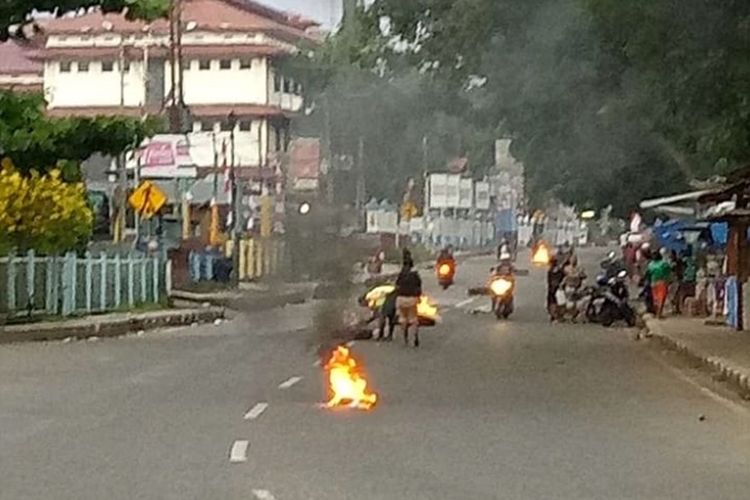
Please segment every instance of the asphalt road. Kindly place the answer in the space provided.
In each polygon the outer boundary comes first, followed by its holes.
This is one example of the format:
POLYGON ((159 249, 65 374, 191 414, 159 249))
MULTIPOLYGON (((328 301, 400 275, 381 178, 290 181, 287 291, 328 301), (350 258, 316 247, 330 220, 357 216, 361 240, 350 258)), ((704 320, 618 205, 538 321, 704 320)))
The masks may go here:
POLYGON ((465 288, 482 283, 492 261, 480 258, 461 265, 456 287, 439 293, 429 273, 423 273, 430 292, 443 306, 443 324, 423 331, 423 346, 417 350, 402 345, 358 342, 353 346, 381 399, 374 411, 324 410, 317 405, 325 398, 325 377, 316 362, 309 329, 315 303, 245 316, 224 323, 110 340, 0 346, 0 499, 399 499, 750 499, 750 412, 700 387, 667 364, 644 342, 634 342, 627 330, 608 330, 592 325, 550 325, 543 311, 543 272, 519 279, 516 315, 502 323, 487 314, 467 313, 485 299, 467 302, 465 288))

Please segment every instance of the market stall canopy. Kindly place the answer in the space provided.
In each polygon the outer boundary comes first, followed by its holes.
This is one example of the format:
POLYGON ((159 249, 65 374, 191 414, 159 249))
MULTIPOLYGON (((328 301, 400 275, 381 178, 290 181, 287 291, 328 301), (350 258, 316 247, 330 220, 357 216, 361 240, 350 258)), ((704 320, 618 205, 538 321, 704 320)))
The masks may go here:
POLYGON ((640 206, 643 209, 650 209, 670 214, 685 216, 695 215, 696 211, 695 205, 699 203, 701 198, 712 194, 719 191, 715 189, 705 189, 678 194, 657 198, 649 199, 641 201, 640 206))

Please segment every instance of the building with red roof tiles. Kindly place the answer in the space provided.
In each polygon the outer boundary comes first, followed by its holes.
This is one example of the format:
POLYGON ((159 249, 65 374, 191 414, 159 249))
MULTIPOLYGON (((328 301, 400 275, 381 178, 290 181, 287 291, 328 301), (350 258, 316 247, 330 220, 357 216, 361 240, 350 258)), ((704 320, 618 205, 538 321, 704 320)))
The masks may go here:
POLYGON ((9 40, 0 44, 0 89, 18 91, 30 91, 41 92, 43 88, 43 64, 33 57, 37 48, 29 44, 13 40, 9 40))

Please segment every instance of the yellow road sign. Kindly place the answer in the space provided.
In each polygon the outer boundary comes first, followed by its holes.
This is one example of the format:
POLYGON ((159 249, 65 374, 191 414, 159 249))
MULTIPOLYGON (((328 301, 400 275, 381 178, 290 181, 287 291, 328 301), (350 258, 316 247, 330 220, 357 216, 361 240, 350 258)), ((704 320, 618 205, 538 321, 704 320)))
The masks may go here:
POLYGON ((401 215, 402 219, 408 221, 418 216, 419 214, 419 210, 413 202, 408 201, 403 203, 401 207, 401 215))
POLYGON ((140 185, 129 197, 129 202, 135 211, 145 218, 150 218, 156 214, 167 203, 167 197, 165 193, 149 181, 143 181, 140 185))

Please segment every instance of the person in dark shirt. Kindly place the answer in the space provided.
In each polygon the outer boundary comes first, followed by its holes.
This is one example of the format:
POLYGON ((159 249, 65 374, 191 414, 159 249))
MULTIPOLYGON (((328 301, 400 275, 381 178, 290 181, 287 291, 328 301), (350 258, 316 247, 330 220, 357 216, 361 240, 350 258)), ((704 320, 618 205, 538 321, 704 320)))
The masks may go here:
POLYGON ((396 294, 397 292, 396 306, 402 323, 404 335, 404 341, 408 346, 409 340, 409 330, 412 326, 414 330, 414 346, 419 347, 419 324, 417 307, 422 293, 422 283, 418 272, 413 269, 414 265, 409 254, 409 259, 405 258, 402 268, 396 282, 396 294))
POLYGON ((550 259, 550 266, 547 275, 547 306, 550 318, 553 322, 558 316, 557 310, 558 306, 556 294, 562 282, 564 276, 563 267, 557 256, 552 256, 550 259))

